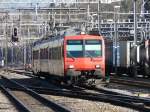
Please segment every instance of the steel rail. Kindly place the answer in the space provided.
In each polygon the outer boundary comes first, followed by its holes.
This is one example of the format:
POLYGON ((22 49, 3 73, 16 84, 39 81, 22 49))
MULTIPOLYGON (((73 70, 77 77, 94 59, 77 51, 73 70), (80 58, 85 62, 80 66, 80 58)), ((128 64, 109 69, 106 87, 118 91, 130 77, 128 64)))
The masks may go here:
MULTIPOLYGON (((140 97, 142 98, 135 96, 131 96, 127 95, 112 91, 109 90, 104 88, 100 88, 94 87, 95 88, 86 86, 82 86, 80 87, 78 86, 76 87, 71 88, 71 90, 75 91, 73 90, 80 90, 78 89, 82 90, 85 90, 85 88, 88 89, 95 90, 96 91, 105 93, 105 96, 107 94, 112 96, 113 93, 113 95, 117 95, 117 97, 131 98, 130 99, 132 98, 132 100, 137 100, 138 99, 142 101, 147 103, 148 102, 149 104, 150 100, 149 98, 145 99, 147 98, 144 98, 140 97), (82 87, 82 89, 80 88, 82 87)), ((49 90, 50 89, 51 92, 51 89, 49 88, 45 88, 44 87, 44 91, 41 90, 43 89, 41 88, 33 87, 29 88, 31 87, 28 88, 36 90, 39 89, 37 90, 41 89, 40 91, 42 92, 44 92, 45 91, 46 94, 46 91, 45 90, 47 89, 49 90)), ((36 77, 28 73, 20 71, 19 72, 15 70, 12 70, 13 72, 24 73, 24 75, 31 77, 36 77)), ((69 89, 70 90, 70 87, 68 86, 62 85, 58 85, 59 87, 69 89)))
MULTIPOLYGON (((48 94, 61 96, 65 96, 70 97, 83 99, 97 101, 109 102, 110 103, 115 104, 117 103, 117 106, 118 105, 127 107, 139 110, 150 111, 150 109, 148 108, 141 107, 141 105, 144 105, 149 106, 150 104, 150 99, 140 98, 141 97, 131 96, 127 95, 112 91, 104 89, 105 88, 96 88, 84 86, 82 86, 83 90, 88 89, 93 90, 98 92, 102 92, 104 94, 91 94, 90 92, 90 96, 88 93, 84 94, 86 93, 81 93, 81 90, 78 94, 78 91, 73 91, 70 95, 70 93, 67 92, 69 91, 62 91, 60 92, 56 90, 55 91, 53 90, 44 90, 45 88, 44 89, 40 88, 30 87, 28 88, 32 89, 37 92, 43 94, 48 94), (97 99, 95 98, 94 100, 93 96, 96 96, 97 98, 97 99), (111 99, 111 102, 110 100, 108 101, 108 99, 111 99), (117 102, 120 102, 118 103, 117 102), (131 106, 128 106, 129 105, 131 106)), ((69 88, 68 86, 60 86, 64 88, 70 89, 69 88)), ((73 88, 70 90, 74 90, 73 88)), ((30 77, 32 77, 31 75, 30 77)))
POLYGON ((81 86, 89 90, 93 90, 93 91, 105 93, 105 94, 110 95, 113 97, 114 96, 121 98, 126 98, 127 99, 140 101, 144 103, 144 102, 148 105, 150 105, 150 98, 145 98, 136 96, 132 96, 124 94, 109 90, 107 88, 103 88, 93 87, 95 88, 87 86, 81 86))
MULTIPOLYGON (((124 97, 122 97, 118 95, 117 95, 113 96, 115 95, 105 94, 100 94, 90 93, 79 91, 62 90, 58 89, 53 89, 43 88, 29 87, 32 89, 37 92, 41 94, 45 94, 52 95, 62 96, 74 98, 78 98, 87 100, 96 101, 100 101, 107 102, 118 105, 127 107, 143 111, 150 111, 150 109, 145 108, 142 106, 150 106, 150 101, 145 101, 145 102, 135 98, 136 99, 128 98, 127 96, 127 98, 123 96, 124 97)), ((18 88, 14 88, 12 89, 22 90, 24 89, 18 88)))
POLYGON ((14 93, 10 92, 12 91, 6 88, 2 85, 0 85, 0 88, 5 95, 9 97, 8 98, 13 102, 11 103, 15 104, 15 107, 19 110, 21 111, 19 112, 32 112, 32 110, 31 110, 21 101, 14 95, 12 94, 14 93))
MULTIPOLYGON (((61 91, 57 90, 55 91, 49 91, 45 92, 48 93, 50 95, 65 96, 73 98, 78 98, 88 100, 94 101, 98 101, 110 103, 115 105, 127 107, 138 110, 146 112, 149 112, 150 110, 150 109, 144 107, 144 103, 143 103, 133 100, 121 98, 114 97, 107 95, 103 94, 99 95, 84 93, 80 92, 82 93, 78 92, 80 93, 72 92, 71 93, 68 91, 63 91, 65 90, 61 91)), ((42 94, 44 92, 41 90, 34 90, 42 94)))
POLYGON ((24 91, 25 89, 27 93, 31 95, 31 96, 35 98, 39 101, 45 105, 49 107, 53 110, 57 112, 68 112, 72 111, 63 106, 54 102, 54 101, 49 100, 51 99, 47 99, 40 95, 36 92, 32 90, 31 89, 26 87, 15 81, 9 79, 1 75, 1 78, 13 84, 18 86, 19 87, 24 89, 24 91))
POLYGON ((39 87, 28 86, 28 88, 29 88, 44 94, 47 93, 47 94, 64 93, 78 94, 83 95, 88 95, 99 96, 97 97, 102 96, 108 96, 112 98, 123 99, 124 101, 141 102, 145 104, 146 105, 150 106, 150 99, 148 98, 141 98, 136 96, 122 95, 121 95, 105 94, 107 93, 103 94, 105 93, 94 93, 83 91, 79 91, 69 90, 55 89, 39 87))
POLYGON ((126 85, 135 86, 147 88, 150 88, 150 83, 141 81, 135 81, 134 79, 134 81, 130 79, 123 79, 115 78, 111 77, 111 82, 113 83, 117 83, 126 85))
POLYGON ((123 99, 121 100, 127 101, 138 102, 142 103, 141 102, 145 104, 146 105, 150 106, 150 99, 146 98, 140 98, 136 96, 119 95, 108 94, 104 93, 106 94, 102 93, 94 93, 83 91, 66 90, 58 89, 53 89, 49 88, 37 87, 29 86, 27 87, 41 94, 49 94, 60 95, 64 96, 63 94, 67 94, 65 93, 69 94, 67 93, 73 94, 88 95, 100 97, 98 96, 108 96, 112 98, 123 99), (61 94, 59 94, 60 92, 61 94))
MULTIPOLYGON (((99 92, 102 92, 106 94, 104 95, 109 95, 110 98, 110 96, 113 97, 117 97, 117 99, 120 98, 124 98, 124 101, 132 101, 130 100, 137 102, 142 102, 146 104, 146 105, 150 105, 150 99, 146 98, 148 99, 144 98, 142 98, 135 96, 131 96, 127 95, 112 91, 108 90, 107 90, 104 88, 92 88, 94 87, 90 88, 92 87, 82 86, 83 87, 82 89, 83 91, 83 88, 95 90, 99 92)), ((57 91, 53 89, 53 90, 49 88, 44 88, 44 90, 41 88, 29 87, 30 89, 34 89, 34 90, 39 92, 42 93, 46 94, 47 93, 51 93, 52 95, 51 91, 56 92, 54 93, 59 92, 57 91)), ((74 92, 79 93, 79 94, 84 94, 82 93, 81 92, 80 90, 80 92, 76 91, 74 91, 74 90, 78 90, 79 88, 78 85, 77 87, 71 88, 73 91, 74 92)), ((25 72, 21 72, 23 71, 19 72, 20 73, 27 73, 23 75, 26 75, 30 77, 34 77, 32 75, 25 72)), ((57 85, 61 87, 61 88, 65 88, 70 89, 70 88, 71 87, 65 86, 61 85, 63 86, 57 85)), ((19 71, 13 70, 14 72, 18 72, 19 71)), ((63 92, 65 91, 60 91, 63 92)), ((88 94, 87 92, 86 95, 88 94)), ((99 94, 94 94, 97 95, 99 94)), ((67 92, 69 92, 68 90, 67 92)), ((100 95, 102 95, 101 93, 100 95)), ((81 87, 80 89, 81 90, 81 87)))

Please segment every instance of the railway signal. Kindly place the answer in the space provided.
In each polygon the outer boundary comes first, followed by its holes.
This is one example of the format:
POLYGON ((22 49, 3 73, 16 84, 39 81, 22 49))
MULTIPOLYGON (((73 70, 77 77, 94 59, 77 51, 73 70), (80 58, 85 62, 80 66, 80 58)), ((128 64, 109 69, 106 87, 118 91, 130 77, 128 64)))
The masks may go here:
POLYGON ((18 42, 17 32, 17 28, 14 28, 13 31, 12 38, 12 42, 18 42))
POLYGON ((14 28, 14 36, 17 36, 17 28, 14 28))

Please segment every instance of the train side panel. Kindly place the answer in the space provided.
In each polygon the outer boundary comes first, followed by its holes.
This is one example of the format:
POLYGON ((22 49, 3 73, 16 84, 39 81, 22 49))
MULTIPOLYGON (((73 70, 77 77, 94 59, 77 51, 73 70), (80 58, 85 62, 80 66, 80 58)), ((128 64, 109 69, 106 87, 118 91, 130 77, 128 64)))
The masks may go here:
POLYGON ((44 43, 46 44, 42 44, 40 47, 40 66, 39 70, 42 72, 48 72, 48 68, 49 70, 48 65, 48 43, 44 43))
POLYGON ((33 48, 32 53, 33 54, 32 57, 32 69, 35 74, 37 74, 39 72, 40 64, 40 58, 39 60, 40 56, 40 51, 38 47, 34 47, 36 48, 33 48))
POLYGON ((62 41, 64 40, 61 40, 53 42, 52 50, 51 55, 52 53, 52 56, 49 63, 51 63, 51 68, 49 69, 53 69, 51 72, 51 74, 62 76, 64 75, 64 61, 62 53, 63 53, 62 49, 63 45, 63 42, 62 41))
POLYGON ((46 73, 53 75, 63 76, 64 72, 64 67, 63 54, 62 56, 63 51, 62 50, 63 40, 54 40, 56 41, 47 42, 43 44, 39 44, 37 48, 36 46, 33 50, 33 71, 36 73, 42 72, 46 73))

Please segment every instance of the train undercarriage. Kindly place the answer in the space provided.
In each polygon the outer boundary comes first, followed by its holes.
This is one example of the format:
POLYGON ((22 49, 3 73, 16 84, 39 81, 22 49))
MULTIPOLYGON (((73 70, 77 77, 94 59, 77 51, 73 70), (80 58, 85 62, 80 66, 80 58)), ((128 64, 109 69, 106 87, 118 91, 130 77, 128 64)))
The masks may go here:
POLYGON ((69 70, 67 73, 67 75, 63 77, 64 76, 59 76, 43 72, 39 72, 35 74, 35 73, 33 74, 39 77, 43 77, 51 81, 52 82, 54 82, 58 84, 62 84, 62 83, 66 84, 70 86, 81 85, 92 86, 96 86, 98 85, 103 86, 107 85, 110 81, 109 75, 106 79, 104 76, 100 75, 100 72, 98 71, 94 72, 96 71, 84 71, 78 72, 80 71, 69 70))
POLYGON ((106 77, 102 75, 101 70, 97 69, 99 70, 93 70, 89 71, 91 70, 87 71, 88 70, 84 71, 76 71, 72 69, 69 69, 67 72, 66 79, 64 80, 68 83, 66 84, 75 85, 77 84, 78 85, 86 84, 84 85, 93 86, 100 85, 104 84, 109 83, 109 78, 104 78, 106 77))

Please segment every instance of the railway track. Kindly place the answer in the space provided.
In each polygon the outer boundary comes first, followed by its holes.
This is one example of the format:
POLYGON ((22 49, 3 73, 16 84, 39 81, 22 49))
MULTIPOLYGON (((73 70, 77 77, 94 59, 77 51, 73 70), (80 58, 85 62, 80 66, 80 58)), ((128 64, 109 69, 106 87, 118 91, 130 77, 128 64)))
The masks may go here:
POLYGON ((35 76, 34 77, 36 76, 32 75, 32 72, 27 71, 23 70, 10 69, 5 70, 7 69, 3 69, 4 71, 8 71, 8 72, 21 74, 31 77, 35 76))
MULTIPOLYGON (((137 98, 138 97, 134 97, 119 95, 115 95, 111 94, 104 92, 106 93, 93 93, 82 91, 63 90, 59 89, 42 88, 34 87, 28 87, 23 88, 19 87, 10 87, 9 89, 13 90, 26 91, 26 89, 24 88, 28 88, 29 90, 36 91, 36 93, 41 94, 55 95, 60 96, 65 96, 73 98, 77 98, 89 100, 94 101, 107 102, 117 105, 126 107, 142 111, 147 112, 149 112, 150 110, 150 108, 146 108, 150 106, 150 100, 137 98)), ((3 79, 10 81, 10 80, 5 77, 2 76, 3 79)), ((13 81, 10 82, 12 83, 19 84, 13 81)))
POLYGON ((115 77, 111 77, 110 81, 112 82, 110 83, 115 83, 122 84, 126 85, 139 87, 150 88, 150 82, 142 80, 142 81, 134 79, 124 78, 115 77))
MULTIPOLYGON (((110 82, 111 83, 115 83, 122 84, 126 85, 139 87, 150 88, 150 83, 147 81, 146 83, 144 80, 140 81, 142 80, 137 80, 137 81, 134 79, 133 79, 129 78, 131 79, 127 78, 113 77, 111 77, 110 82)), ((23 71, 10 69, 10 70, 7 71, 14 72, 20 74, 27 75, 25 76, 33 77, 32 73, 30 72, 23 71)))
POLYGON ((56 103, 49 99, 47 99, 42 96, 33 90, 24 86, 19 83, 18 83, 15 81, 9 79, 3 76, 1 76, 1 80, 2 78, 4 82, 5 80, 5 84, 8 83, 9 83, 8 85, 12 87, 21 88, 23 89, 23 91, 17 90, 11 89, 13 88, 6 87, 6 85, 1 84, 0 86, 4 93, 8 96, 9 96, 9 98, 13 100, 16 105, 17 109, 18 107, 20 111, 31 112, 35 111, 39 111, 40 112, 44 110, 46 111, 53 112, 53 111, 60 112, 70 112, 70 110, 63 106, 56 103))
MULTIPOLYGON (((34 91, 35 91, 40 94, 55 95, 60 96, 64 96, 74 98, 84 99, 94 101, 107 102, 116 105, 130 108, 146 112, 149 112, 150 110, 150 99, 142 98, 134 96, 130 96, 123 94, 118 93, 104 88, 96 88, 84 86, 80 87, 71 87, 71 88, 65 85, 60 87, 67 90, 57 89, 45 88, 29 86, 26 88, 29 88, 34 91), (89 90, 96 91, 96 93, 87 92, 86 90, 89 90)), ((10 89, 24 91, 22 88, 18 88, 12 87, 10 89)), ((32 77, 31 75, 30 77, 32 77)))
POLYGON ((150 111, 150 109, 146 107, 150 107, 150 99, 146 99, 142 98, 129 96, 116 94, 117 95, 106 93, 107 92, 103 93, 102 92, 100 93, 93 93, 85 91, 80 91, 64 90, 56 89, 44 88, 32 87, 28 87, 30 88, 37 92, 41 94, 53 95, 62 96, 73 98, 85 99, 86 100, 102 102, 107 102, 112 104, 126 107, 142 111, 146 112, 150 111))

